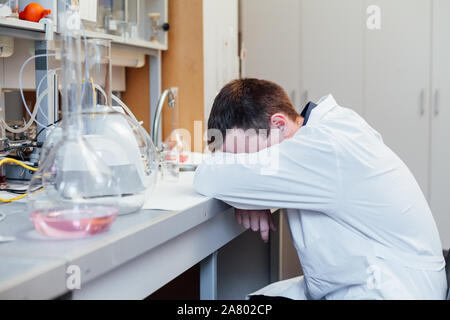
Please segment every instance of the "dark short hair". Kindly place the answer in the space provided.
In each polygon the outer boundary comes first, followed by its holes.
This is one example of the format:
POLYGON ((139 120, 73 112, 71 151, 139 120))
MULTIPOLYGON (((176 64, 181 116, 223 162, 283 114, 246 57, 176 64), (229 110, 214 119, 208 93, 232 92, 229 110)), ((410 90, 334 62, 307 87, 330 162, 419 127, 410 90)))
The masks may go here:
MULTIPOLYGON (((282 113, 295 122, 299 115, 293 106, 288 96, 281 86, 269 81, 256 79, 239 79, 230 82, 222 89, 215 99, 212 108, 208 123, 208 129, 218 129, 222 134, 222 139, 225 139, 226 134, 226 130, 235 128, 244 130, 253 129, 257 130, 264 129, 270 134, 270 120, 271 116, 277 113, 282 113)), ((208 144, 211 145, 216 137, 208 130, 208 144)), ((219 141, 217 145, 224 143, 219 141)))

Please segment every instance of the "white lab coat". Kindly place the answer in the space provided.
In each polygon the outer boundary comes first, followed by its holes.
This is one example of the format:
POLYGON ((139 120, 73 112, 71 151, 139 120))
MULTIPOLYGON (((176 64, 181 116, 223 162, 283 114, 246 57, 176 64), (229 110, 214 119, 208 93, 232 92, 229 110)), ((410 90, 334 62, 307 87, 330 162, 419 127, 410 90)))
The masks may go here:
POLYGON ((271 296, 282 296, 294 299, 445 299, 447 289, 444 260, 439 235, 428 204, 415 179, 405 164, 384 144, 380 135, 352 110, 338 106, 333 97, 329 95, 321 100, 316 108, 312 110, 309 120, 292 138, 256 154, 214 154, 198 167, 195 178, 195 187, 198 192, 224 201, 237 208, 246 209, 260 209, 283 208, 287 209, 290 231, 302 265, 304 276, 272 284, 253 294, 271 296), (265 160, 254 163, 255 155, 265 160))

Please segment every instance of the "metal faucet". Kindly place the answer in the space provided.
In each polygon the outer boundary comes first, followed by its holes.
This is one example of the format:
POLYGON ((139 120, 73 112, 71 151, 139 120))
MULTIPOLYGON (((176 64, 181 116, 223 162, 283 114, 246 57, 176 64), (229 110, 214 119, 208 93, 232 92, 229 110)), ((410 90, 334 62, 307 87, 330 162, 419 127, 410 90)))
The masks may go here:
POLYGON ((161 120, 162 110, 164 106, 165 101, 168 97, 168 105, 171 109, 175 108, 176 104, 176 93, 179 88, 173 87, 174 88, 167 89, 161 94, 156 111, 152 127, 152 131, 151 135, 153 142, 155 146, 159 150, 158 145, 159 147, 159 133, 161 124, 161 120))

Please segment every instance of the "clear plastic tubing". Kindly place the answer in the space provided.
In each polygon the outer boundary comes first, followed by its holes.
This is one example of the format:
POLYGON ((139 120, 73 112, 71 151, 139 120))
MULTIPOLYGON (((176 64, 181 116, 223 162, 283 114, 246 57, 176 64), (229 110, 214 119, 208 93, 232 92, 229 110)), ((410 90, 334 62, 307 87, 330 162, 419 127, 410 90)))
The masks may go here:
POLYGON ((41 103, 43 98, 48 94, 48 89, 45 90, 45 91, 41 93, 36 102, 35 107, 33 111, 30 116, 30 120, 26 123, 24 127, 17 129, 12 128, 8 126, 6 122, 2 119, 1 124, 8 131, 12 133, 18 134, 22 133, 31 127, 36 118, 37 113, 39 109, 40 103, 41 103))
MULTIPOLYGON (((20 70, 19 77, 19 84, 21 96, 24 106, 30 116, 32 116, 32 113, 29 108, 26 102, 23 92, 23 73, 24 69, 29 62, 34 59, 42 57, 56 57, 56 54, 40 54, 42 55, 37 55, 30 57, 25 61, 20 70)), ((47 126, 42 124, 35 119, 34 120, 35 122, 42 127, 44 128, 47 126)))

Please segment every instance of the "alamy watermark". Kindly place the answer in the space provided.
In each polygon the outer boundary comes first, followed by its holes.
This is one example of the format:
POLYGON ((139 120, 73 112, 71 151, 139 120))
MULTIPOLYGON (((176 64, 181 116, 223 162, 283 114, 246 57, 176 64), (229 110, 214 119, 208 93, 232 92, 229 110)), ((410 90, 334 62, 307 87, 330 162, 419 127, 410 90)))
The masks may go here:
POLYGON ((366 12, 368 16, 367 18, 366 25, 369 30, 380 30, 382 21, 381 20, 381 9, 379 6, 375 5, 370 5, 369 7, 368 5, 366 12))
POLYGON ((77 265, 69 265, 66 270, 66 274, 68 275, 66 279, 66 288, 69 290, 80 290, 81 288, 81 268, 77 265))

